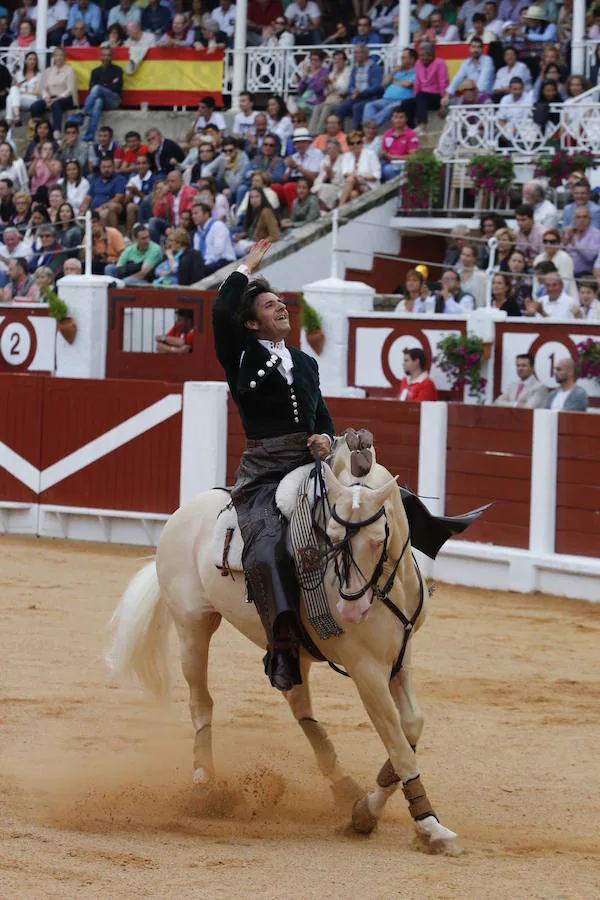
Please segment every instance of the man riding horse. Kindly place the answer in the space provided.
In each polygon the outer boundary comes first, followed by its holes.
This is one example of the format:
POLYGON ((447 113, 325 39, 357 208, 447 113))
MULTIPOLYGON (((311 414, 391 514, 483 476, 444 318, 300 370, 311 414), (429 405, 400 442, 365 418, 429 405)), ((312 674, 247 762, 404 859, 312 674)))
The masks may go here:
POLYGON ((311 447, 315 446, 322 459, 328 454, 335 431, 334 426, 320 391, 317 363, 305 353, 284 343, 290 332, 289 316, 285 304, 272 290, 264 279, 249 280, 271 245, 267 239, 254 244, 243 263, 223 283, 213 309, 213 327, 217 357, 223 367, 232 397, 238 408, 247 440, 232 492, 244 545, 243 564, 250 599, 254 602, 267 635, 267 652, 264 659, 265 671, 274 687, 285 692, 301 682, 298 639, 295 626, 299 590, 293 565, 285 546, 285 522, 275 504, 275 493, 281 478, 296 468, 312 461, 311 447))

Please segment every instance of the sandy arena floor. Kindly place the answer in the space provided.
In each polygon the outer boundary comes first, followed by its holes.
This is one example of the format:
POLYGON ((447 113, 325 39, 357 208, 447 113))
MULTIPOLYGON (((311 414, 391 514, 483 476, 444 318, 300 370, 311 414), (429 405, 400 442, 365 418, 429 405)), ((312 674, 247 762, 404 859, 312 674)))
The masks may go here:
MULTIPOLYGON (((416 898, 587 900, 600 897, 600 679, 600 607, 546 598, 439 587, 433 599, 432 615, 415 644, 416 686, 427 719, 420 752, 424 784, 444 824, 459 832, 466 854, 456 859, 423 855, 411 849, 412 832, 403 797, 396 795, 375 835, 362 839, 348 833, 346 819, 335 809, 308 746, 281 699, 261 676, 260 652, 225 624, 213 640, 212 690, 214 695, 217 756, 225 782, 221 796, 207 804, 191 790, 192 740, 185 689, 173 646, 176 681, 171 709, 157 708, 136 689, 111 686, 102 662, 108 619, 123 587, 139 565, 137 550, 7 538, 0 540, 1 627, 0 898, 119 898, 302 900, 306 898, 416 898)), ((312 670, 316 709, 350 772, 369 787, 386 755, 367 720, 352 685, 320 665, 312 670)))

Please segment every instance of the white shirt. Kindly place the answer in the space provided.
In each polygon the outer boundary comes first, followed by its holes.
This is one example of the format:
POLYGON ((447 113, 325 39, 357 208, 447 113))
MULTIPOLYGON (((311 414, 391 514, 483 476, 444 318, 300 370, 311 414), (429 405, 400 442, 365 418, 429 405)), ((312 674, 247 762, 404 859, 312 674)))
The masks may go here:
POLYGON ((79 215, 80 209, 83 201, 89 192, 89 183, 86 177, 83 177, 78 185, 72 182, 63 182, 63 187, 66 187, 66 198, 73 208, 75 215, 79 215))
POLYGON ((557 208, 551 201, 546 199, 534 208, 534 221, 548 229, 558 227, 559 221, 559 216, 557 208))
POLYGON ((232 133, 241 135, 245 137, 250 133, 255 133, 255 128, 254 123, 257 115, 257 111, 253 111, 248 115, 243 114, 245 113, 240 112, 235 115, 232 128, 232 133))
MULTIPOLYGON (((69 14, 69 8, 67 3, 62 0, 57 0, 56 4, 52 6, 48 4, 47 11, 47 28, 50 29, 54 27, 59 21, 67 21, 69 14)), ((36 22, 38 15, 38 7, 37 5, 30 10, 29 18, 36 22)))
POLYGON ((365 177, 373 177, 379 182, 381 178, 381 164, 376 154, 367 148, 362 148, 357 164, 354 154, 350 151, 342 155, 342 175, 356 174, 365 177))
POLYGON ((4 243, 0 243, 0 272, 7 272, 8 265, 8 261, 12 259, 24 258, 28 260, 32 257, 32 249, 30 245, 22 240, 21 240, 13 252, 9 252, 7 247, 4 243))
POLYGON ((207 125, 214 125, 220 132, 225 132, 226 128, 226 124, 224 116, 221 113, 213 111, 208 120, 201 115, 197 120, 194 126, 194 132, 200 131, 205 129, 207 125))
POLYGON ((279 361, 276 367, 278 371, 285 379, 289 385, 293 384, 293 361, 289 350, 283 340, 277 343, 267 340, 260 339, 257 341, 273 355, 278 355, 279 361))
POLYGON ((515 101, 511 93, 503 96, 500 102, 497 117, 501 121, 517 122, 531 114, 532 99, 529 93, 524 91, 520 99, 515 101))
POLYGON ((512 68, 505 66, 501 67, 497 72, 494 84, 494 90, 508 88, 511 78, 518 77, 523 81, 525 93, 530 90, 532 83, 531 72, 525 63, 517 61, 512 68))
MULTIPOLYGON (((551 301, 546 293, 540 298, 540 302, 545 313, 546 317, 558 319, 573 319, 572 309, 573 305, 573 300, 564 290, 559 296, 556 301, 551 301)), ((535 315, 538 318, 544 318, 539 313, 535 315)))
POLYGON ((292 2, 285 11, 285 17, 295 28, 304 29, 309 28, 314 20, 320 19, 320 9, 313 0, 309 0, 306 5, 305 9, 302 11, 296 2, 292 2))
POLYGON ((552 400, 550 409, 554 410, 563 410, 566 401, 572 389, 566 391, 561 389, 556 392, 552 400))
MULTIPOLYGON (((153 178, 152 173, 148 171, 142 180, 138 173, 132 175, 127 183, 126 188, 133 187, 137 188, 142 193, 143 182, 144 183, 153 178)), ((127 199, 132 199, 135 204, 140 204, 143 198, 136 195, 127 199)), ((179 206, 179 201, 177 201, 177 202, 179 206)))
POLYGON ((210 18, 217 22, 221 31, 229 37, 233 37, 236 17, 236 8, 233 4, 226 12, 219 6, 212 10, 210 14, 210 18))
MULTIPOLYGON (((212 264, 220 260, 233 261, 237 258, 229 230, 222 221, 212 220, 212 226, 208 229, 209 222, 204 228, 206 238, 205 243, 204 261, 207 266, 212 264)), ((200 250, 200 244, 198 230, 193 234, 193 244, 195 249, 200 250)))

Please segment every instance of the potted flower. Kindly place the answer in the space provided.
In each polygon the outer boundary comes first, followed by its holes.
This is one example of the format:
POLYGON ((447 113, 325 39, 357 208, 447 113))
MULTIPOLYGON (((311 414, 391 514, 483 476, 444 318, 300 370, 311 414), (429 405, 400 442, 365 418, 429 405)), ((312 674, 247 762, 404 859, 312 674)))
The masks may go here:
POLYGON ((483 403, 484 399, 484 391, 487 381, 481 374, 482 366, 482 361, 485 357, 484 341, 475 335, 451 334, 438 342, 438 353, 433 361, 446 373, 451 384, 451 391, 461 392, 465 387, 469 387, 469 395, 476 398, 478 402, 483 403))
POLYGON ((577 353, 577 357, 575 363, 576 373, 578 378, 595 380, 600 382, 600 342, 589 339, 576 345, 577 353))
POLYGON ((582 171, 596 166, 596 159, 594 154, 588 151, 581 151, 570 154, 564 150, 560 150, 551 156, 542 156, 537 159, 534 177, 546 177, 551 187, 557 187, 566 182, 573 172, 582 171))
POLYGON ((77 324, 69 314, 68 308, 65 302, 60 299, 56 292, 49 288, 44 291, 44 295, 48 303, 49 313, 57 321, 57 330, 70 345, 74 342, 77 331, 77 324))
POLYGON ((484 192, 497 198, 501 201, 506 200, 514 180, 514 166, 511 156, 498 156, 494 154, 474 156, 470 161, 467 170, 467 174, 473 182, 474 187, 477 192, 484 192))
POLYGON ((322 330, 322 321, 320 316, 316 310, 307 302, 301 293, 299 297, 301 305, 301 326, 304 330, 306 334, 306 338, 309 345, 317 355, 320 355, 323 349, 325 341, 325 336, 322 330))
POLYGON ((434 206, 439 197, 440 189, 440 176, 442 165, 432 152, 419 151, 406 159, 404 166, 403 177, 400 189, 401 208, 404 210, 427 209, 434 206))

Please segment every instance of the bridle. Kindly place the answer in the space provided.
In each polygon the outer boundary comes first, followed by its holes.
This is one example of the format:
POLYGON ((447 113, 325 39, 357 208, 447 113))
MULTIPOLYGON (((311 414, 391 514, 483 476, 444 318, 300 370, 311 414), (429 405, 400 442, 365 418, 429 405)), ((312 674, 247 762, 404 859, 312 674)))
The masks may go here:
POLYGON ((378 584, 383 572, 384 565, 388 558, 388 547, 390 530, 384 505, 369 518, 356 522, 351 522, 341 518, 338 514, 335 505, 330 509, 331 518, 345 528, 345 534, 342 540, 334 544, 330 543, 330 547, 327 553, 327 559, 333 559, 338 585, 339 596, 348 602, 359 601, 371 588, 374 595, 381 599, 387 596, 392 587, 399 565, 410 540, 410 535, 406 539, 400 555, 385 586, 381 589, 378 584), (378 521, 382 516, 385 520, 385 531, 382 549, 378 560, 370 577, 365 576, 353 555, 351 541, 362 528, 367 527, 378 521), (352 567, 356 570, 364 582, 361 589, 354 593, 345 593, 344 588, 348 583, 352 567), (341 567, 339 560, 341 555, 341 567))
MULTIPOLYGON (((399 655, 392 669, 390 681, 401 669, 410 635, 422 611, 424 603, 424 584, 416 559, 412 556, 419 583, 419 602, 412 616, 408 618, 389 597, 400 564, 410 543, 410 531, 406 538, 401 551, 383 587, 379 587, 379 581, 383 573, 384 564, 388 559, 388 549, 390 530, 384 504, 368 519, 355 522, 351 522, 340 517, 335 507, 329 504, 322 463, 317 451, 313 446, 313 454, 315 461, 315 485, 313 509, 313 527, 328 547, 323 554, 325 563, 333 562, 338 584, 338 590, 340 597, 349 602, 359 601, 371 588, 374 597, 380 600, 403 625, 403 639, 399 655), (353 556, 351 542, 353 537, 363 528, 375 523, 383 516, 385 520, 385 534, 382 550, 370 578, 366 577, 353 556), (333 543, 316 519, 318 487, 323 501, 323 509, 327 508, 331 518, 345 529, 345 534, 341 541, 333 543), (358 591, 351 594, 344 592, 343 587, 347 584, 352 566, 363 579, 363 587, 358 591)), ((308 650, 317 658, 327 662, 338 674, 349 675, 326 658, 316 646, 304 628, 303 640, 308 650)), ((361 487, 369 487, 361 483, 361 487)))

